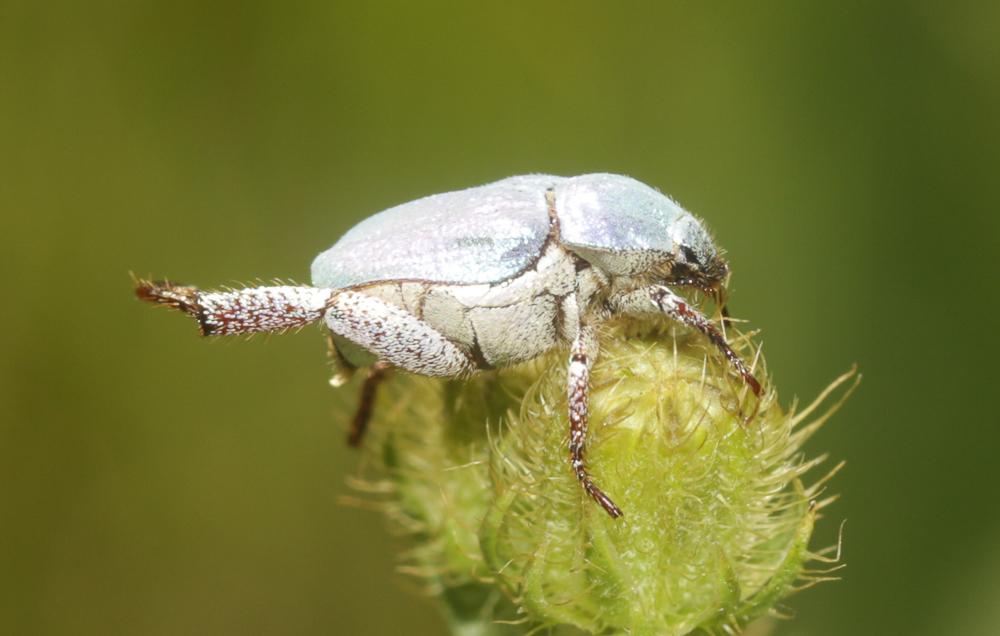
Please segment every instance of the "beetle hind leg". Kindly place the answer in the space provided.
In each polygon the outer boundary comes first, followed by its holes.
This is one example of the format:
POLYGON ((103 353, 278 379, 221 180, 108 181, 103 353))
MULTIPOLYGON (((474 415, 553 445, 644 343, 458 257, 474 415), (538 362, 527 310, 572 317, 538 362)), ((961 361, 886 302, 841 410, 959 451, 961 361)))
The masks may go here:
POLYGON ((332 332, 356 344, 388 364, 417 374, 434 377, 457 377, 476 370, 477 366, 467 350, 415 315, 380 299, 357 291, 344 290, 335 293, 329 301, 325 321, 332 332))
POLYGON ((275 286, 216 291, 205 291, 194 287, 174 284, 167 281, 136 280, 135 294, 141 300, 174 308, 195 317, 204 336, 281 332, 300 327, 320 319, 324 314, 331 291, 326 289, 300 286, 275 286))

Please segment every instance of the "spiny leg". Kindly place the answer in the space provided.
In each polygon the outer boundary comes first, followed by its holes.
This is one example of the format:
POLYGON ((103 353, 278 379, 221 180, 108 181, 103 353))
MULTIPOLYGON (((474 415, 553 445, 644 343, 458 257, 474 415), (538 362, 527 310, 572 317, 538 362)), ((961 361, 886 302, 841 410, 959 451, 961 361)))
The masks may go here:
POLYGON ((652 299, 662 312, 674 319, 699 330, 722 351, 731 364, 750 387, 754 394, 759 397, 761 393, 761 386, 743 360, 732 349, 723 336, 711 323, 708 319, 690 305, 681 297, 668 288, 661 286, 655 286, 648 289, 652 299))
POLYGON ((761 386, 744 361, 734 352, 720 332, 714 327, 710 321, 669 288, 661 285, 652 285, 616 295, 608 300, 609 313, 636 316, 644 316, 662 314, 700 331, 724 354, 729 362, 740 375, 756 396, 761 395, 761 386))
POLYGON ((331 294, 331 290, 311 287, 283 286, 261 287, 222 291, 203 291, 193 287, 173 284, 166 281, 137 280, 135 292, 137 297, 148 302, 165 305, 182 311, 197 319, 203 335, 227 335, 272 332, 278 332, 306 325, 322 317, 331 294))
POLYGON ((584 454, 589 418, 588 406, 589 396, 589 370, 597 355, 597 339, 594 330, 588 326, 580 326, 570 354, 567 391, 570 426, 569 450, 572 467, 583 489, 613 518, 621 517, 623 513, 594 483, 586 468, 584 454))
POLYGON ((348 445, 352 447, 358 447, 367 429, 372 413, 378 387, 387 376, 392 366, 387 363, 379 361, 372 366, 362 384, 358 406, 352 421, 347 440, 348 445))

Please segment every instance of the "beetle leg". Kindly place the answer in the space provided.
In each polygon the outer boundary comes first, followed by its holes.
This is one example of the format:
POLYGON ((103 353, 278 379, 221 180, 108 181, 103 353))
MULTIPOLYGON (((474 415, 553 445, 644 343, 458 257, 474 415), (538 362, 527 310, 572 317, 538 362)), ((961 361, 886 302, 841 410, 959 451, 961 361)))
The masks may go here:
POLYGON ((623 515, 622 511, 594 483, 586 468, 584 454, 589 416, 588 408, 590 368, 597 355, 597 337, 591 326, 580 326, 572 347, 569 362, 567 393, 570 425, 569 450, 572 467, 583 489, 591 497, 614 519, 623 515))
POLYGON ((304 326, 321 318, 331 293, 329 289, 295 286, 282 286, 260 287, 220 291, 204 291, 194 287, 178 285, 165 281, 137 280, 135 292, 139 299, 168 306, 182 311, 197 319, 203 335, 232 335, 256 333, 279 332, 304 326))
POLYGON ((379 361, 372 366, 362 385, 358 406, 353 418, 347 440, 348 445, 352 447, 358 447, 367 429, 371 416, 378 387, 386 377, 392 366, 387 363, 379 361))
POLYGON ((650 289, 650 296, 662 312, 674 319, 699 330, 722 351, 731 364, 750 387, 754 394, 759 397, 761 393, 761 386, 753 375, 744 361, 734 352, 720 332, 700 312, 688 305, 686 301, 667 287, 657 286, 650 289))
POLYGON ((376 355, 382 361, 417 374, 439 377, 454 377, 475 370, 476 366, 470 355, 457 344, 411 313, 377 298, 356 291, 344 290, 333 294, 328 304, 325 320, 331 331, 350 340, 376 355))
POLYGON ((665 286, 655 285, 623 294, 610 300, 611 307, 619 313, 637 315, 660 313, 702 332, 726 357, 732 366, 740 375, 756 396, 761 396, 761 386, 744 361, 732 349, 721 334, 706 317, 688 304, 686 300, 665 286))

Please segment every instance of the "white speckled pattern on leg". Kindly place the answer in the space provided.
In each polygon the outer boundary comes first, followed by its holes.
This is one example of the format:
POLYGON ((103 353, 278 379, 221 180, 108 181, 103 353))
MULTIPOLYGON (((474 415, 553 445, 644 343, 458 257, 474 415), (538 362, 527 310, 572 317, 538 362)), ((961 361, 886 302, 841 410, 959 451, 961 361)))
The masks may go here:
POLYGON ((442 377, 454 377, 474 370, 475 366, 467 353, 428 324, 408 312, 371 296, 351 291, 343 291, 332 296, 325 318, 326 323, 332 331, 362 346, 375 354, 381 359, 403 369, 424 375, 442 377))

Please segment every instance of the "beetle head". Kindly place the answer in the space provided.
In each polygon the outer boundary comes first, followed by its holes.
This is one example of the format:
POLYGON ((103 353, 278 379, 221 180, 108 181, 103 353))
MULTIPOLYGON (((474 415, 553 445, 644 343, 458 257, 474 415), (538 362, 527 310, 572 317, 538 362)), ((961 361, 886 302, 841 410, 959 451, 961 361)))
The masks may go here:
POLYGON ((665 284, 694 287, 720 300, 722 291, 729 274, 729 266, 705 233, 704 240, 688 243, 682 243, 675 251, 674 257, 670 262, 664 280, 665 284))

